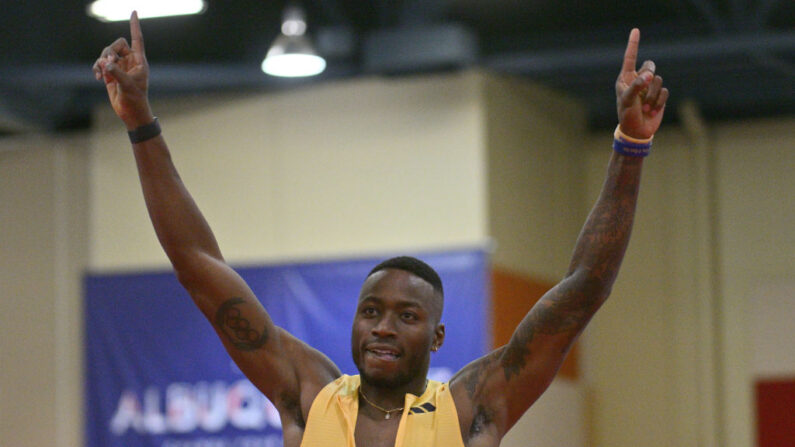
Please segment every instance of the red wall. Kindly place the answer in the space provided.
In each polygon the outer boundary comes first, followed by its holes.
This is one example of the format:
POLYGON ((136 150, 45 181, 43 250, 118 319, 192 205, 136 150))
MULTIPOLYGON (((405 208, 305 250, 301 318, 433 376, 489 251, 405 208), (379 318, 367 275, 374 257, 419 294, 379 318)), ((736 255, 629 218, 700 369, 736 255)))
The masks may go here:
POLYGON ((757 421, 757 447, 795 447, 795 378, 790 379, 770 380, 757 380, 756 385, 757 421))

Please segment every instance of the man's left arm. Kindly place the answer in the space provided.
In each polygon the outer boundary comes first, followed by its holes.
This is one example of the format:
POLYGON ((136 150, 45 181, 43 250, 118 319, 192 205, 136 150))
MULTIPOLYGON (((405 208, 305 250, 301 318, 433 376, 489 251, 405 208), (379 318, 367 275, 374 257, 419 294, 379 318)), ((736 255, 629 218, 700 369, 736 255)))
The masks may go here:
POLYGON ((654 62, 646 61, 639 71, 635 71, 639 32, 633 29, 629 39, 622 69, 616 82, 617 106, 620 126, 617 131, 617 141, 623 142, 612 154, 602 191, 577 240, 571 263, 564 279, 543 296, 522 320, 507 345, 465 367, 450 381, 465 439, 485 433, 499 440, 547 388, 557 372, 571 346, 595 313, 608 297, 628 245, 637 201, 643 158, 633 151, 643 151, 644 141, 651 138, 660 124, 668 94, 655 70, 654 62))

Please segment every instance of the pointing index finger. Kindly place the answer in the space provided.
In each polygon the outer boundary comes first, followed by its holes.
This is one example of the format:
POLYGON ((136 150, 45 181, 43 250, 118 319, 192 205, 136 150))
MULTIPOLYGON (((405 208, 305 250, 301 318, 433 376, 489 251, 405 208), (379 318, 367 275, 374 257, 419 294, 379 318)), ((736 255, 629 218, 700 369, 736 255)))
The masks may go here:
POLYGON ((630 72, 634 72, 636 67, 640 33, 639 29, 633 28, 630 34, 627 46, 625 51, 622 69, 622 73, 630 72))
POLYGON ((144 55, 144 44, 143 37, 140 25, 138 16, 137 11, 133 11, 130 20, 130 27, 132 46, 132 52, 142 56, 144 55))

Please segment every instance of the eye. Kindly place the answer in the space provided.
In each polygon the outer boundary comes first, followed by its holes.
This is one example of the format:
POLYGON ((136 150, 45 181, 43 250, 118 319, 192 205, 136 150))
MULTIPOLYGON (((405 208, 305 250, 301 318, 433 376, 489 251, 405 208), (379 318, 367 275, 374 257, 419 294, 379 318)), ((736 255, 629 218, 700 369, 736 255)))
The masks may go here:
POLYGON ((361 314, 366 317, 371 317, 376 315, 377 314, 377 310, 372 306, 367 306, 361 309, 361 314))
POLYGON ((401 312, 401 317, 404 321, 411 322, 417 321, 418 317, 415 313, 411 312, 403 312, 402 314, 401 312))

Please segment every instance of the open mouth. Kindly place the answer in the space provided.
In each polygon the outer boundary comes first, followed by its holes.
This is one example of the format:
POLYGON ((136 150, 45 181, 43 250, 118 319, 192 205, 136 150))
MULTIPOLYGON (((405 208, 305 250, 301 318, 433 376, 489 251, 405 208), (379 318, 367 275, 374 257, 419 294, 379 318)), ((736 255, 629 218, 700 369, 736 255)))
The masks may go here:
POLYGON ((400 356, 398 352, 394 350, 390 349, 380 348, 366 348, 366 353, 375 358, 380 360, 387 361, 393 361, 397 360, 400 356))

